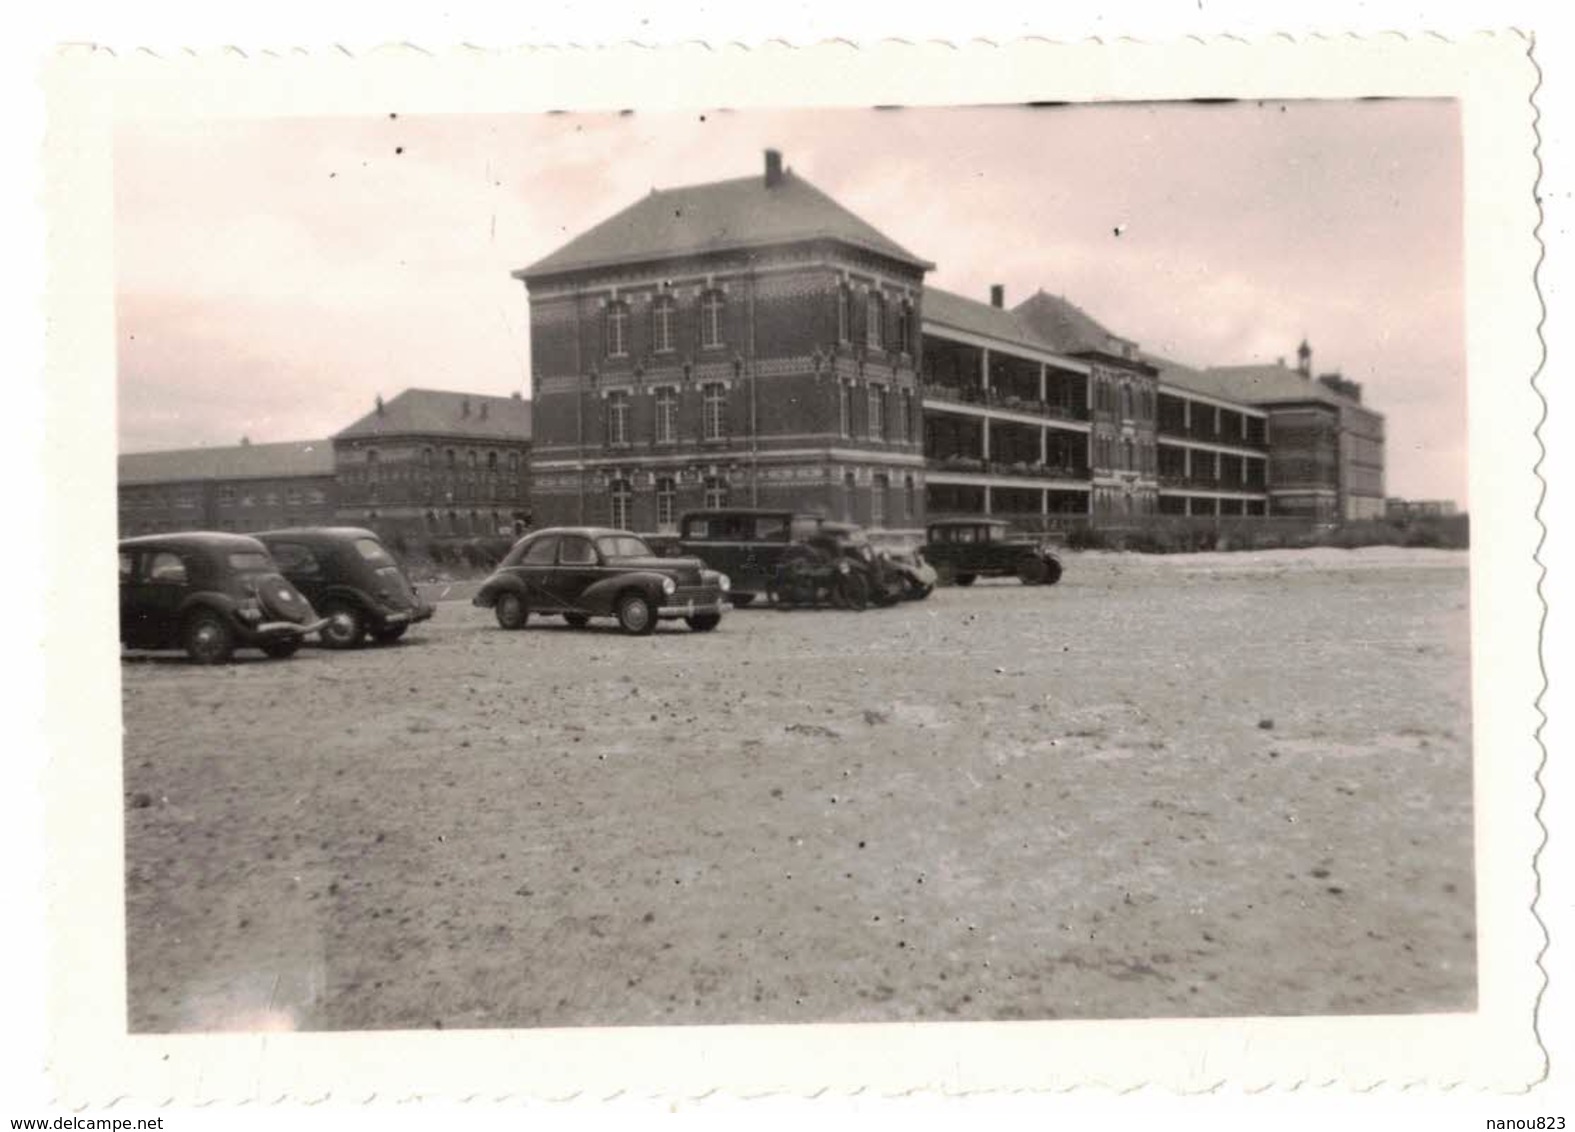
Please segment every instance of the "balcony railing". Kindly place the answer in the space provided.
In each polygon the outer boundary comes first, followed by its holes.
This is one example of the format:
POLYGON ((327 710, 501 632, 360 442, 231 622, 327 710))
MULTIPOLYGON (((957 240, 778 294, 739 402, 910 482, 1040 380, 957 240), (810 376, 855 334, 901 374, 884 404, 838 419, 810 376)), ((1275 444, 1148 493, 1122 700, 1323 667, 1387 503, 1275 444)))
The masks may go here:
POLYGON ((1090 469, 1070 464, 1040 463, 1036 461, 1009 462, 999 461, 986 461, 978 457, 953 455, 940 457, 927 457, 926 464, 930 470, 956 472, 983 475, 1011 476, 1024 478, 1085 480, 1091 477, 1090 469))
POLYGON ((1044 401, 994 389, 987 392, 976 387, 956 386, 935 383, 924 386, 924 397, 956 403, 985 406, 1045 417, 1049 419, 1083 421, 1088 419, 1088 412, 1085 406, 1068 406, 1060 403, 1044 401))
POLYGON ((1240 436, 1239 432, 1224 430, 1216 433, 1212 427, 1195 422, 1190 428, 1175 422, 1161 421, 1158 426, 1158 436, 1162 439, 1169 438, 1193 440, 1198 442, 1252 449, 1267 452, 1267 440, 1261 435, 1240 436))
POLYGON ((1267 489, 1263 480, 1250 480, 1245 482, 1232 478, 1216 478, 1207 476, 1171 474, 1161 473, 1158 478, 1161 488, 1206 490, 1204 491, 1247 493, 1262 493, 1267 489))

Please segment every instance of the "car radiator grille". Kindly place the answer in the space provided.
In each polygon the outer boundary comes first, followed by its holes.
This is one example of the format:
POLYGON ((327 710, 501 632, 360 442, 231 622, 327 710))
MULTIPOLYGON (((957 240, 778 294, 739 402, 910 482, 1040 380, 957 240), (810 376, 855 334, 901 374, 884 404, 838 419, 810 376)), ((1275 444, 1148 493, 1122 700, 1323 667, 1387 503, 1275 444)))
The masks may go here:
POLYGON ((714 601, 717 595, 716 588, 705 586, 682 586, 677 588, 674 594, 666 600, 669 604, 681 605, 691 601, 698 604, 714 601))

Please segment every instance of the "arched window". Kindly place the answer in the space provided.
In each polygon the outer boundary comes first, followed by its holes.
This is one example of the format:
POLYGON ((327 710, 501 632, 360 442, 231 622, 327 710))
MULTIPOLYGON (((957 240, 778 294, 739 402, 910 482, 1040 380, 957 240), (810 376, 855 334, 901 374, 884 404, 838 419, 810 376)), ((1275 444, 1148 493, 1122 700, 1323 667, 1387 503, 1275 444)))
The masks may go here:
POLYGON ((624 445, 629 443, 628 419, 629 415, 629 394, 622 390, 614 390, 607 395, 606 435, 607 443, 613 445, 624 445))
POLYGON ((498 453, 495 451, 489 451, 487 455, 487 470, 491 473, 496 473, 498 466, 498 453))

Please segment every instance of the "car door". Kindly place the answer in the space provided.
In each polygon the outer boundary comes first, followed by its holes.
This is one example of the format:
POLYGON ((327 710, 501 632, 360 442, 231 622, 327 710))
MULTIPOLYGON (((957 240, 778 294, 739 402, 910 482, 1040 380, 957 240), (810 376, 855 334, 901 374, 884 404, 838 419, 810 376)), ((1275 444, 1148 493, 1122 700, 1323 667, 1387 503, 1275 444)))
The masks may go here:
POLYGON ((302 543, 270 540, 267 544, 270 552, 282 575, 317 609, 323 602, 326 587, 325 576, 322 565, 313 549, 302 543))
POLYGON ((559 608, 571 611, 583 610, 582 593, 606 573, 597 550, 590 538, 581 535, 567 534, 559 540, 557 568, 553 571, 549 587, 559 608))
POLYGON ((149 548, 141 552, 135 565, 130 588, 130 617, 127 629, 127 643, 135 642, 137 647, 156 648, 177 640, 179 633, 179 609, 188 591, 189 568, 182 556, 173 550, 149 548))
POLYGON ((137 634, 138 620, 136 615, 135 590, 135 580, 139 556, 136 551, 121 549, 119 556, 120 641, 130 645, 137 634))
POLYGON ((523 585, 527 603, 533 610, 548 610, 556 608, 557 597, 552 582, 557 569, 556 562, 560 536, 553 534, 538 536, 526 549, 519 562, 509 570, 523 585))

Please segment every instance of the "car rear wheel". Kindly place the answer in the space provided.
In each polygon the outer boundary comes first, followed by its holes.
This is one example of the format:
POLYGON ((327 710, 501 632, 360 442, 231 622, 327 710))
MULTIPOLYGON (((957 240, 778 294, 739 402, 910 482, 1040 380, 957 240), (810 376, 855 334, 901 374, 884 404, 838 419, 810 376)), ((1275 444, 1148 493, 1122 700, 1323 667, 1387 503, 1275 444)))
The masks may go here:
POLYGON ((1045 562, 1046 572, 1042 584, 1049 585, 1053 585, 1061 580, 1063 569, 1060 563, 1054 560, 1048 560, 1045 562))
POLYGON ((1033 557, 1024 559, 1018 566, 1016 573, 1021 582, 1026 585, 1036 585, 1044 583, 1047 573, 1046 563, 1041 558, 1033 557))
POLYGON ((730 595, 731 603, 737 608, 742 608, 752 603, 756 596, 754 593, 734 593, 730 595))
POLYGON ((500 627, 506 630, 518 630, 524 627, 528 619, 528 609, 522 596, 516 593, 505 591, 497 597, 494 607, 495 617, 500 627))
POLYGON ((653 631, 656 621, 655 611, 651 603, 642 593, 631 592, 624 595, 619 599, 616 611, 619 624, 626 632, 636 635, 646 635, 653 631))
POLYGON ((235 646, 235 635, 229 625, 215 612, 203 611, 194 615, 187 623, 183 636, 183 646, 190 659, 196 664, 213 665, 226 663, 233 654, 235 646))
POLYGON ((587 615, 580 613, 567 613, 563 615, 565 621, 569 626, 577 629, 585 627, 588 623, 589 619, 587 615))
POLYGON ((301 647, 301 639, 297 637, 288 639, 268 642, 261 645, 261 650, 269 657, 273 659, 286 659, 295 655, 301 647))
POLYGON ((972 573, 960 573, 956 575, 954 580, 956 585, 964 587, 970 586, 977 580, 977 575, 972 573))
POLYGON ((840 597, 840 606, 855 611, 862 611, 868 606, 871 596, 869 583, 861 573, 851 571, 840 576, 833 596, 840 597))
POLYGON ((398 624, 385 626, 369 631, 372 638, 377 644, 390 644, 400 639, 409 628, 408 624, 398 624))
POLYGON ((323 614, 329 621, 319 632, 319 638, 326 647, 337 649, 349 649, 361 644, 366 634, 366 622, 361 610, 352 604, 342 600, 334 600, 325 604, 323 614))
POLYGON ((722 620, 721 614, 699 614, 686 618, 686 622, 691 629, 696 632, 708 632, 717 628, 722 620))

